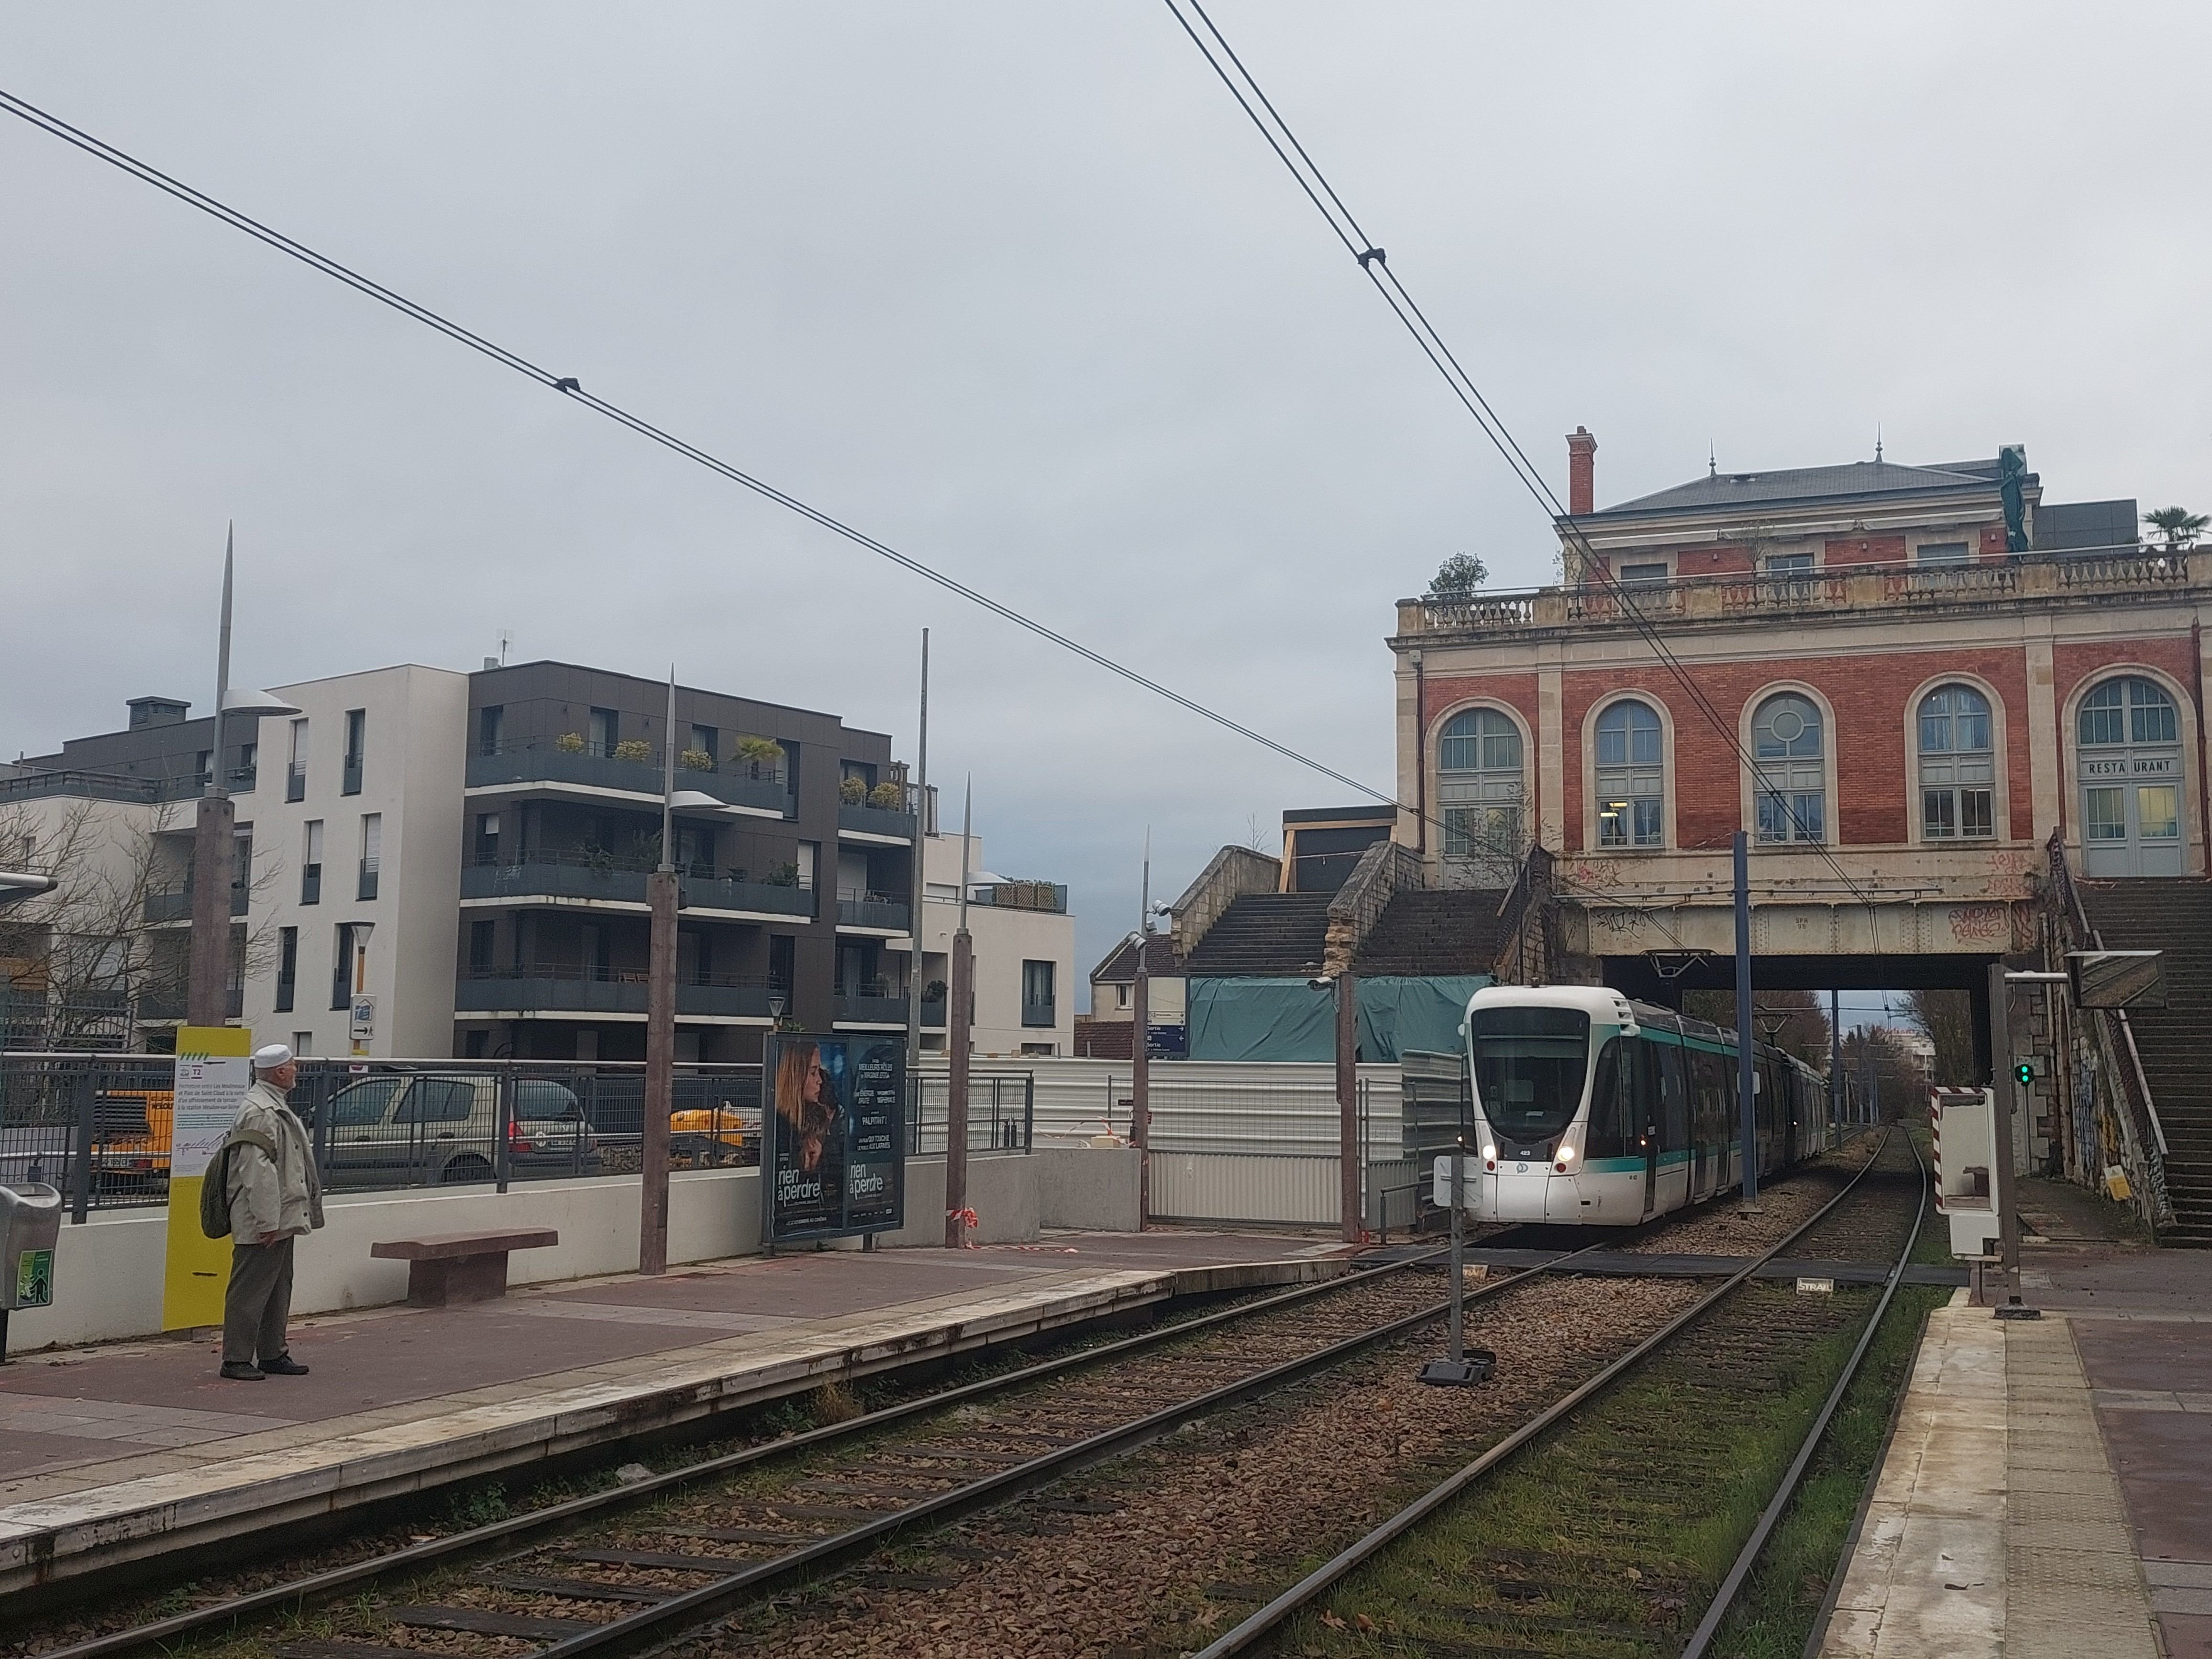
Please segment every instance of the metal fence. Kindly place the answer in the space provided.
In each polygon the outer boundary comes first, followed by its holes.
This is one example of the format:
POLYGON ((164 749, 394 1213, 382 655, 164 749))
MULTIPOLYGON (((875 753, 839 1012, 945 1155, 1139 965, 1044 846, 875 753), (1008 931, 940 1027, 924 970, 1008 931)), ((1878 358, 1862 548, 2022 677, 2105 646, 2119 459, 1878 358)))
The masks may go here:
MULTIPOLYGON (((365 1191, 531 1181, 638 1173, 641 1166, 645 1067, 638 1062, 303 1060, 289 1100, 308 1129, 325 1190, 365 1191)), ((166 1204, 168 1187, 173 1060, 166 1055, 15 1053, 0 1054, 0 1182, 44 1181, 61 1188, 77 1222, 94 1211, 166 1204)), ((757 1064, 678 1066, 672 1084, 670 1160, 676 1169, 757 1167, 761 1153, 761 1067, 757 1064)), ((1027 1153, 1034 1144, 1034 1080, 1027 1072, 976 1072, 971 1082, 969 1151, 1027 1153)), ((945 1152, 946 1091, 943 1077, 913 1079, 905 1115, 905 1146, 910 1155, 945 1152)))

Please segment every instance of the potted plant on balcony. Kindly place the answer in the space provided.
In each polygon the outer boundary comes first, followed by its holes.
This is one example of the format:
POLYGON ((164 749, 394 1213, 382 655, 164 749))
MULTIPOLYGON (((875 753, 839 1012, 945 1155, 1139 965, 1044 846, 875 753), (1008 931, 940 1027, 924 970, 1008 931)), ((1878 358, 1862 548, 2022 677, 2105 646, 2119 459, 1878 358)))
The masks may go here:
POLYGON ((758 782, 774 782, 779 780, 785 756, 782 745, 775 739, 755 734, 740 734, 735 740, 734 758, 744 765, 748 781, 758 782))
POLYGON ((649 763, 653 758, 652 744, 645 738, 634 738, 620 740, 615 744, 611 757, 617 760, 633 763, 649 763))
POLYGON ((867 793, 866 804, 875 809, 895 812, 902 811, 905 805, 905 792, 898 783, 885 781, 878 785, 867 793))
POLYGON ((681 751, 679 757, 680 764, 687 769, 701 772, 710 772, 715 769, 714 757, 708 750, 694 748, 687 748, 681 751))
POLYGON ((582 754, 586 748, 586 740, 582 734, 575 732, 564 732, 554 738, 554 746, 556 751, 566 754, 582 754))
POLYGON ((869 788, 863 778, 849 776, 841 780, 839 789, 841 804, 854 805, 866 805, 869 788))
POLYGON ((799 866, 795 861, 774 866, 763 878, 764 884, 794 888, 799 885, 799 866))

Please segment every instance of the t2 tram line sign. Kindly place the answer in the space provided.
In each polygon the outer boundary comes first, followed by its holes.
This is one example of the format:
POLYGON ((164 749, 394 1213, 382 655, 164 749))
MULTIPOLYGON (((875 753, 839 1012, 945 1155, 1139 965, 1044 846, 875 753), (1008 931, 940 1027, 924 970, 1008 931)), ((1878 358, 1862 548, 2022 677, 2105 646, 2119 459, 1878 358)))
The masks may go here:
POLYGON ((767 1038, 763 1055, 762 1238, 770 1246, 895 1231, 903 1225, 905 1056, 903 1036, 775 1034, 767 1038))

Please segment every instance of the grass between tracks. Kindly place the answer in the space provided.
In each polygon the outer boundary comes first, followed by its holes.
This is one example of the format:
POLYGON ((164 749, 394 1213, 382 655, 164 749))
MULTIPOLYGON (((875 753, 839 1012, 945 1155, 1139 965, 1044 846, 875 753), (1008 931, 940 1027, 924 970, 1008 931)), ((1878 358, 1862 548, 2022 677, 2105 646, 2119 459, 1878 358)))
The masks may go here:
MULTIPOLYGON (((1552 1654, 1608 1659, 1675 1655, 1738 1553, 1855 1345, 1879 1291, 1842 1290, 1862 1310, 1795 1358, 1780 1360, 1765 1389, 1720 1403, 1679 1360, 1664 1358, 1583 1411, 1364 1568, 1288 1626, 1272 1650, 1300 1656, 1552 1654)), ((1733 1659, 1796 1659, 1802 1651, 1839 1559, 1928 1311, 1951 1296, 1943 1287, 1901 1286, 1800 1488, 1713 1648, 1733 1659)), ((1940 1229, 1924 1225, 1914 1259, 1948 1261, 1940 1229)), ((1796 1295, 1780 1285, 1746 1286, 1781 1312, 1796 1295)))

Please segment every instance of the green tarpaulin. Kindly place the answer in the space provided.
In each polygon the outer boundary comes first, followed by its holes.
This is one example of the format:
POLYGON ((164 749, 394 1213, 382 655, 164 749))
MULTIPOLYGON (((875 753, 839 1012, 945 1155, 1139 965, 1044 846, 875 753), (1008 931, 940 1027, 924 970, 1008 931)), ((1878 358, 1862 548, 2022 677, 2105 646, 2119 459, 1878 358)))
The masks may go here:
MULTIPOLYGON (((1189 1060, 1330 1062, 1334 1057, 1334 994, 1300 978, 1225 978, 1187 981, 1189 1060)), ((1455 1054, 1462 1048, 1458 1030, 1468 997, 1492 981, 1484 975, 1442 977, 1380 977, 1358 981, 1359 1059, 1371 1062, 1396 1062, 1408 1049, 1455 1054)))

